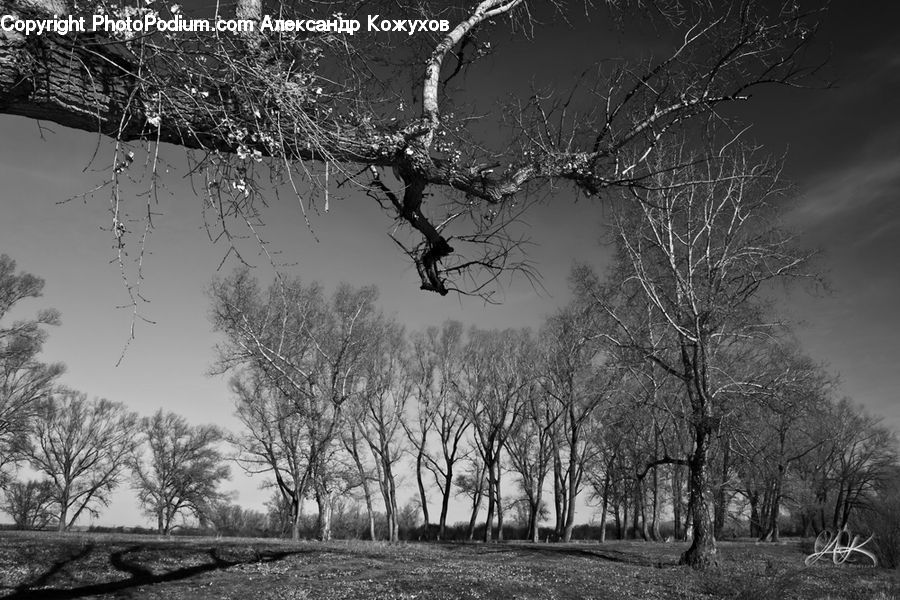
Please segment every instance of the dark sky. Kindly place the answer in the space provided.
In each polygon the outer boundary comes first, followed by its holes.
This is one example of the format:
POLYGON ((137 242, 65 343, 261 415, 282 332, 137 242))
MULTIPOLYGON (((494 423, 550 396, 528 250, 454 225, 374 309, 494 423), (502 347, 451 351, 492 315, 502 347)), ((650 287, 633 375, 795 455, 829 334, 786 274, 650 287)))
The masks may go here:
MULTIPOLYGON (((52 331, 45 358, 68 363, 63 382, 93 395, 122 401, 145 415, 161 407, 181 413, 191 421, 235 425, 224 379, 206 377, 216 340, 207 321, 208 302, 204 292, 226 249, 206 241, 198 202, 184 177, 183 160, 176 149, 165 150, 173 165, 146 261, 143 314, 157 324, 138 323, 137 335, 120 366, 114 366, 128 337, 131 311, 116 308, 128 301, 106 231, 109 204, 106 194, 57 206, 58 201, 88 191, 103 178, 89 163, 98 138, 50 124, 43 132, 33 121, 0 116, 0 251, 16 258, 20 267, 46 278, 45 298, 22 309, 52 306, 61 310, 64 324, 52 331)), ((783 308, 792 318, 804 321, 798 331, 808 353, 841 375, 843 391, 900 430, 900 340, 898 241, 900 224, 900 120, 896 108, 900 90, 900 32, 894 3, 839 1, 825 15, 818 48, 833 53, 828 72, 836 87, 826 90, 761 90, 740 114, 754 125, 748 134, 775 153, 787 152, 786 175, 797 184, 798 195, 787 218, 806 244, 823 249, 819 264, 829 275, 832 293, 813 297, 794 291, 783 308)), ((342 280, 380 286, 382 306, 413 329, 451 317, 485 327, 538 326, 543 317, 567 299, 566 277, 574 259, 604 266, 608 252, 598 245, 603 215, 599 205, 561 193, 529 214, 531 236, 537 244, 530 254, 543 275, 544 292, 537 292, 522 280, 506 286, 499 306, 488 306, 474 298, 440 297, 419 291, 415 274, 386 235, 391 225, 370 199, 349 196, 334 202, 329 213, 312 219, 318 242, 308 233, 295 203, 273 205, 265 232, 275 247, 297 263, 294 273, 332 287, 342 280)), ((561 25, 537 29, 533 41, 511 42, 464 81, 487 97, 578 73, 593 52, 646 53, 655 45, 599 23, 577 23, 574 32, 561 25), (524 60, 508 61, 519 53, 524 60)), ((138 519, 133 500, 124 492, 100 522, 129 523, 138 519)), ((269 493, 256 490, 254 484, 235 479, 241 504, 258 507, 269 493)), ((264 279, 266 261, 252 254, 264 279)), ((146 200, 133 197, 126 201, 140 207, 146 200)))
POLYGON ((771 151, 787 150, 787 176, 797 183, 800 194, 788 222, 801 232, 804 242, 822 250, 820 264, 829 277, 833 292, 828 297, 812 299, 794 294, 791 312, 807 324, 799 330, 810 354, 828 363, 841 376, 844 392, 886 418, 896 428, 900 428, 900 378, 896 372, 900 357, 900 314, 897 309, 900 287, 900 120, 896 101, 900 94, 900 30, 896 27, 898 12, 895 4, 868 2, 835 2, 823 24, 821 40, 830 43, 832 55, 829 70, 836 86, 828 91, 780 90, 760 100, 754 133, 771 151))

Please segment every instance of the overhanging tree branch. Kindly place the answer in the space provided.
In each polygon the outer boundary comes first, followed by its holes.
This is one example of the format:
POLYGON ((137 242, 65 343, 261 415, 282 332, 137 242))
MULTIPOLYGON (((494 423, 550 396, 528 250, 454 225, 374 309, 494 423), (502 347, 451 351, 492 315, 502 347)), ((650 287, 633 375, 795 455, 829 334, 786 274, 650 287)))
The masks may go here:
MULTIPOLYGON (((647 160, 664 138, 697 117, 714 116, 721 104, 746 99, 753 88, 766 83, 798 85, 816 71, 801 64, 802 50, 814 28, 808 14, 788 10, 767 14, 749 2, 720 9, 698 9, 698 22, 686 30, 667 58, 637 66, 623 63, 612 69, 597 69, 594 79, 559 103, 553 91, 513 110, 514 139, 499 140, 495 149, 471 144, 475 121, 442 109, 438 92, 443 60, 466 36, 493 19, 528 16, 537 9, 524 0, 484 0, 471 12, 445 10, 439 14, 452 19, 450 31, 430 42, 424 73, 420 72, 422 42, 322 34, 149 34, 138 37, 100 33, 29 36, 5 32, 0 39, 0 112, 49 121, 110 137, 119 144, 138 141, 153 145, 165 142, 197 151, 195 171, 209 173, 201 192, 218 211, 223 223, 231 215, 245 221, 260 187, 253 163, 269 159, 270 174, 290 180, 296 194, 295 171, 315 184, 317 164, 364 189, 379 183, 356 179, 352 166, 390 167, 403 188, 384 210, 403 221, 422 242, 405 247, 416 264, 422 288, 444 294, 468 279, 478 291, 501 270, 527 268, 524 262, 506 259, 510 250, 521 251, 519 244, 491 246, 493 218, 514 218, 501 210, 543 183, 565 182, 587 195, 644 185, 658 166, 647 160), (410 115, 389 83, 376 84, 379 66, 396 55, 409 56, 403 64, 390 63, 390 78, 407 69, 421 93, 422 113, 410 115), (465 237, 484 250, 485 258, 462 257, 448 264, 447 258, 469 249, 449 244, 452 236, 465 237), (445 220, 435 191, 454 208, 445 220)), ((61 6, 1 0, 0 11, 22 18, 50 17, 61 6)), ((111 167, 115 175, 131 166, 134 156, 124 152, 111 167)), ((113 227, 119 245, 128 231, 117 213, 113 227)))

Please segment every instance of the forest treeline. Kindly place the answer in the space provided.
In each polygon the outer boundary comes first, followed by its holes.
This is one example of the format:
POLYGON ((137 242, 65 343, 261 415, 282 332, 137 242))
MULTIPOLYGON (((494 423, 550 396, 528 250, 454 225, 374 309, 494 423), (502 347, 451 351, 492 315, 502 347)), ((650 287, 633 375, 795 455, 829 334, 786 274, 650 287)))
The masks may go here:
MULTIPOLYGON (((123 405, 57 386, 63 366, 43 364, 38 357, 49 327, 59 323, 54 310, 4 326, 0 333, 2 372, 0 448, 5 509, 20 527, 70 527, 82 516, 99 514, 117 485, 132 485, 145 512, 165 534, 191 517, 213 524, 248 518, 219 491, 232 463, 264 479, 274 489, 268 520, 296 540, 306 533, 311 511, 318 540, 334 537, 334 510, 354 498, 366 513, 367 537, 399 540, 401 524, 408 530, 412 511, 399 502, 401 477, 412 483, 423 538, 447 539, 449 503, 457 497, 470 504, 466 538, 500 539, 511 522, 521 525, 528 540, 539 540, 541 522, 550 521, 553 540, 571 540, 581 498, 592 502, 601 539, 611 524, 618 534, 660 540, 664 521, 672 523, 672 536, 693 541, 681 560, 696 567, 715 559, 715 540, 730 532, 776 541, 786 517, 801 534, 877 521, 882 536, 897 530, 898 460, 895 434, 841 393, 835 378, 805 353, 777 310, 782 281, 816 282, 811 258, 780 225, 784 188, 778 181, 779 166, 749 150, 724 145, 714 157, 679 148, 662 157, 650 184, 631 190, 632 201, 612 204, 609 213, 610 267, 602 274, 583 264, 571 270, 571 301, 534 329, 489 330, 450 321, 408 332, 397 316, 379 308, 376 288, 343 284, 334 290, 279 274, 266 286, 241 269, 209 286, 212 326, 221 336, 211 370, 228 377, 240 430, 194 425, 163 410, 142 419, 123 405), (17 482, 10 477, 16 464, 28 465, 40 479, 17 482)), ((44 281, 17 269, 6 255, 0 262, 0 319, 19 301, 40 296, 44 281)))
MULTIPOLYGON (((3 328, 3 464, 27 464, 40 478, 19 481, 5 468, 3 506, 18 528, 70 528, 80 516, 98 516, 118 485, 133 486, 140 505, 162 534, 191 523, 230 533, 278 534, 327 540, 336 535, 395 540, 403 537, 503 539, 504 532, 529 539, 572 540, 581 497, 593 506, 593 533, 603 540, 610 528, 620 537, 686 539, 693 526, 689 484, 696 423, 682 380, 615 337, 623 318, 658 349, 670 342, 648 309, 583 266, 572 271, 573 300, 534 331, 467 328, 456 320, 410 332, 378 307, 376 288, 342 285, 329 295, 319 284, 281 279, 264 288, 243 269, 210 286, 214 326, 225 339, 217 350, 216 370, 229 374, 240 430, 230 434, 215 426, 193 426, 171 412, 140 418, 123 405, 55 385, 64 368, 37 360, 48 326, 59 322, 52 310, 3 328), (220 489, 232 462, 272 483, 268 515, 236 507, 220 489), (465 499, 471 515, 467 523, 447 523, 453 499, 465 499), (398 501, 400 478, 415 487, 413 504, 398 501)), ((710 385, 718 404, 707 457, 709 518, 714 537, 743 534, 774 541, 788 518, 795 533, 809 534, 862 521, 895 499, 898 475, 895 435, 851 400, 840 397, 833 377, 803 353, 783 327, 779 334, 717 347, 710 385)), ((5 255, 0 263, 5 312, 19 300, 40 295, 42 280, 15 270, 15 263, 5 255)))

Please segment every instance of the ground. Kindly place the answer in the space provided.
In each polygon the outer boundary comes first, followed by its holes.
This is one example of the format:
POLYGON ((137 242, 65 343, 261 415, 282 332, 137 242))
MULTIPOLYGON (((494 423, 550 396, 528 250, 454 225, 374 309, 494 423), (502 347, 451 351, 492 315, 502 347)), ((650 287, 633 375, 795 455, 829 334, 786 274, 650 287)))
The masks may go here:
POLYGON ((900 572, 822 562, 805 569, 802 563, 808 542, 790 541, 776 545, 747 542, 721 542, 719 568, 700 574, 675 564, 684 545, 629 542, 562 544, 444 544, 341 542, 330 543, 208 538, 159 538, 152 536, 0 532, 0 598, 21 599, 87 598, 92 597, 186 599, 452 599, 698 599, 847 599, 900 600, 900 572))

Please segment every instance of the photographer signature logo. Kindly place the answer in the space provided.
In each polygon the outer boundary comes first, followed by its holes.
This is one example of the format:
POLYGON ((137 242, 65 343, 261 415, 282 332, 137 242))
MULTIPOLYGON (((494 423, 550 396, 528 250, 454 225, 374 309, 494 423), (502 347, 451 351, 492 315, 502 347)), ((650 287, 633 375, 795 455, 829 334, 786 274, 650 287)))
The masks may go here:
POLYGON ((847 561, 855 552, 871 559, 873 565, 877 567, 877 560, 874 554, 861 548, 875 536, 871 535, 861 543, 859 534, 851 538, 850 529, 844 528, 836 534, 829 530, 823 530, 817 537, 814 544, 814 552, 806 557, 805 565, 810 566, 819 560, 830 555, 835 565, 840 565, 847 561))

